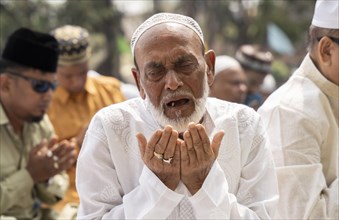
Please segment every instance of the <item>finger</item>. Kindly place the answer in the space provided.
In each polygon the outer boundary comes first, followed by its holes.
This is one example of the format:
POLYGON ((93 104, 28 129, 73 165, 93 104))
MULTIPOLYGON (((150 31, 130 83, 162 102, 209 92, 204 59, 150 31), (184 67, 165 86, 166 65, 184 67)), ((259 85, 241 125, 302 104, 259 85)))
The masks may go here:
POLYGON ((74 148, 72 151, 68 152, 60 157, 59 158, 59 159, 54 162, 58 163, 60 168, 62 168, 62 170, 70 168, 74 163, 76 160, 76 151, 74 148))
POLYGON ((146 147, 147 143, 146 139, 142 133, 137 133, 136 137, 138 142, 140 153, 142 158, 144 158, 145 152, 146 147))
POLYGON ((45 139, 44 139, 32 149, 30 153, 32 154, 36 154, 41 155, 43 152, 46 153, 46 150, 43 149, 46 148, 47 144, 47 140, 45 139))
POLYGON ((55 149, 55 146, 58 142, 58 137, 54 135, 55 136, 52 136, 48 144, 48 148, 51 150, 53 150, 54 147, 55 149))
POLYGON ((222 139, 223 139, 224 135, 224 131, 219 131, 213 138, 211 145, 211 147, 215 156, 215 158, 217 158, 219 151, 222 139))
POLYGON ((146 159, 143 161, 148 161, 152 159, 154 157, 154 153, 156 144, 157 144, 162 136, 163 132, 161 130, 157 130, 152 136, 149 141, 148 144, 145 138, 146 145, 144 145, 145 149, 144 150, 144 154, 143 158, 146 159))
POLYGON ((180 143, 180 155, 181 163, 181 167, 184 167, 189 165, 189 159, 188 152, 186 144, 186 142, 182 141, 180 143))
POLYGON ((163 131, 163 134, 158 142, 155 146, 155 152, 160 154, 164 154, 164 153, 169 142, 170 138, 172 134, 173 128, 170 126, 166 126, 163 131))
POLYGON ((164 159, 168 159, 172 157, 173 159, 173 157, 176 149, 178 137, 178 132, 174 130, 172 130, 172 134, 171 135, 168 143, 164 153, 164 159))
POLYGON ((76 154, 76 149, 75 144, 74 142, 70 142, 70 141, 65 140, 59 143, 60 144, 55 145, 55 149, 53 150, 53 154, 59 157, 59 158, 67 156, 75 152, 76 154))
POLYGON ((201 159, 201 155, 202 157, 204 153, 204 150, 202 144, 202 140, 199 134, 197 127, 197 125, 193 123, 190 123, 188 129, 191 135, 192 141, 193 146, 198 159, 201 159))
POLYGON ((211 154, 212 152, 212 150, 210 144, 209 136, 207 134, 205 129, 203 125, 199 124, 196 126, 200 137, 201 137, 202 144, 202 148, 205 154, 211 154))
POLYGON ((173 164, 176 165, 180 166, 181 158, 181 145, 184 144, 184 141, 177 139, 176 141, 176 145, 175 150, 173 156, 173 164))
POLYGON ((192 139, 191 134, 189 131, 185 131, 184 134, 184 139, 187 152, 187 155, 189 159, 189 163, 191 163, 196 160, 196 155, 195 150, 194 148, 192 139))

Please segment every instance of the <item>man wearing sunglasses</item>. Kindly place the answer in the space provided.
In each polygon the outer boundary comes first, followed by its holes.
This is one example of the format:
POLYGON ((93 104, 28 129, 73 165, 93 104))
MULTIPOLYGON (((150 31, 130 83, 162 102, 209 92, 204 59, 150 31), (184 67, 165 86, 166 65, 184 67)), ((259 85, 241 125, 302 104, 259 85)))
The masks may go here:
POLYGON ((318 0, 315 6, 314 16, 309 31, 308 53, 297 70, 285 84, 272 94, 258 111, 262 118, 272 145, 276 163, 280 195, 279 205, 277 211, 279 219, 339 219, 338 169, 339 153, 338 149, 339 145, 338 137, 339 97, 339 0, 318 0))
POLYGON ((56 69, 58 57, 58 43, 55 38, 50 35, 38 32, 25 28, 19 28, 10 35, 4 49, 0 62, 0 172, 0 215, 14 217, 18 219, 53 219, 47 214, 46 204, 53 204, 61 200, 68 186, 68 176, 63 171, 71 167, 75 160, 76 153, 75 144, 67 140, 59 141, 47 116, 46 112, 56 86, 56 69))

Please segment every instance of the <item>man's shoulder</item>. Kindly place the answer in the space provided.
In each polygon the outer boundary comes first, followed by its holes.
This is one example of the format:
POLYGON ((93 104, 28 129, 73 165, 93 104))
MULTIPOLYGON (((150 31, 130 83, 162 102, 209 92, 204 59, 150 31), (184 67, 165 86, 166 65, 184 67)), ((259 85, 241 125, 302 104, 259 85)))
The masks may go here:
POLYGON ((320 104, 324 98, 326 98, 322 91, 316 86, 312 80, 299 74, 295 74, 285 83, 269 96, 268 98, 260 108, 259 111, 260 112, 264 110, 267 111, 271 111, 274 109, 281 109, 299 111, 297 112, 305 113, 310 112, 308 113, 321 111, 322 106, 320 104))
POLYGON ((211 115, 216 118, 221 117, 229 117, 233 118, 237 120, 245 120, 246 118, 250 118, 257 117, 258 115, 255 110, 243 104, 240 104, 226 101, 215 98, 208 98, 207 104, 207 108, 211 115))
POLYGON ((94 117, 96 122, 97 121, 101 121, 104 125, 105 127, 109 127, 115 129, 119 129, 117 130, 124 128, 130 124, 130 121, 140 120, 141 121, 143 117, 141 116, 145 114, 145 112, 141 99, 142 98, 133 98, 123 102, 112 104, 103 108, 98 111, 94 117))
POLYGON ((112 104, 107 106, 103 108, 98 111, 99 114, 106 114, 112 112, 114 113, 119 112, 127 112, 135 114, 136 112, 140 111, 141 106, 143 105, 140 97, 137 98, 132 98, 128 100, 121 102, 112 104))

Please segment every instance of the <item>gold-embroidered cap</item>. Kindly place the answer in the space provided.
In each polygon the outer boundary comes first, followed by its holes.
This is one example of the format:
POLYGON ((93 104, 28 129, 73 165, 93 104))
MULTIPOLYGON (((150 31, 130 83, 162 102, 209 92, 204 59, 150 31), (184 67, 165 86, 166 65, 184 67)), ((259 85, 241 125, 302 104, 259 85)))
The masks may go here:
POLYGON ((273 56, 271 52, 262 50, 258 45, 242 45, 237 51, 235 55, 235 57, 239 62, 244 69, 249 69, 266 75, 266 74, 270 73, 273 60, 273 56))
POLYGON ((87 30, 79 26, 67 25, 55 29, 50 33, 59 41, 59 60, 58 65, 71 65, 81 63, 89 59, 90 55, 89 34, 87 30))

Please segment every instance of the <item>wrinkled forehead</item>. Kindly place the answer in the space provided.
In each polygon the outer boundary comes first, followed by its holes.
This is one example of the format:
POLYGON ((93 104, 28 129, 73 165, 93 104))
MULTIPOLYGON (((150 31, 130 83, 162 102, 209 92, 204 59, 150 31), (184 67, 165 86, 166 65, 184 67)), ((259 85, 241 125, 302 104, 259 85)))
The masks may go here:
POLYGON ((192 30, 183 25, 175 23, 163 23, 154 26, 146 31, 139 39, 135 46, 134 56, 136 60, 140 61, 141 60, 145 61, 151 59, 159 59, 163 56, 174 58, 180 56, 191 54, 193 56, 202 55, 203 53, 204 47, 202 42, 198 35, 192 30))

